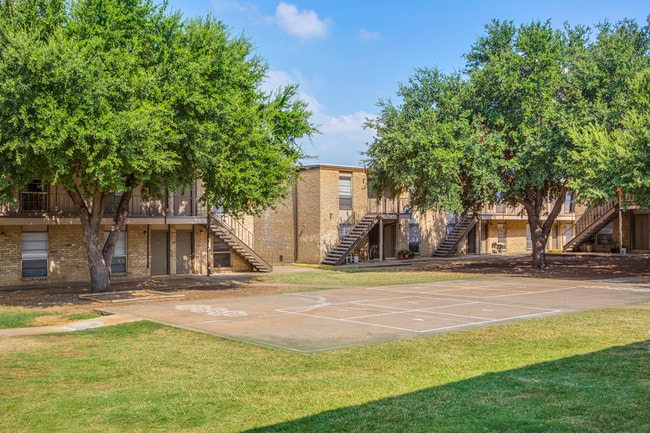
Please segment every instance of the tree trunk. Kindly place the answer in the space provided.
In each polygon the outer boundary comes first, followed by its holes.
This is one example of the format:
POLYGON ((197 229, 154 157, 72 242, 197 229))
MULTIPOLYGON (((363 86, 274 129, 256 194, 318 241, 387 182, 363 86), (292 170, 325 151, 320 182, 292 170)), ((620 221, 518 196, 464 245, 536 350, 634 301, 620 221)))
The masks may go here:
POLYGON ((110 261, 108 266, 105 262, 100 245, 99 230, 99 226, 92 228, 94 225, 92 224, 88 226, 84 225, 84 233, 83 237, 87 255, 90 274, 90 293, 99 293, 111 291, 111 280, 110 261))
POLYGON ((99 293, 111 291, 111 261, 114 255, 120 232, 124 225, 128 211, 128 204, 132 194, 132 189, 123 194, 114 218, 114 222, 107 240, 102 247, 100 228, 107 195, 96 185, 92 197, 88 201, 78 187, 67 190, 77 210, 83 229, 83 240, 86 250, 90 275, 90 293, 99 293))
POLYGON ((543 269, 548 267, 545 254, 546 246, 551 229, 564 203, 564 197, 566 193, 566 188, 562 187, 557 195, 557 198, 545 221, 542 223, 541 215, 544 207, 544 200, 548 193, 542 190, 537 191, 527 194, 528 200, 522 200, 521 203, 526 210, 530 230, 532 246, 532 269, 543 269))
POLYGON ((548 235, 545 231, 539 216, 539 214, 532 213, 528 215, 528 225, 530 228, 530 239, 533 246, 533 269, 543 269, 547 267, 546 258, 546 243, 548 239, 548 235))

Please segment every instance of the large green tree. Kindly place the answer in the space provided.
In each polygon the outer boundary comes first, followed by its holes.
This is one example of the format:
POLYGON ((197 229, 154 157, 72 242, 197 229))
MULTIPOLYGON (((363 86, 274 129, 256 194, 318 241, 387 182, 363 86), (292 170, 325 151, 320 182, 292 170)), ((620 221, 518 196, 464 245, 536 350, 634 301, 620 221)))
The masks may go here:
MULTIPOLYGON (((494 21, 486 26, 486 33, 475 42, 466 56, 467 65, 462 74, 444 74, 434 69, 419 69, 408 84, 400 86, 398 94, 402 101, 398 107, 385 100, 379 102, 381 112, 377 119, 368 121, 368 126, 376 130, 376 138, 367 150, 368 166, 374 174, 372 185, 376 190, 388 189, 394 194, 408 189, 412 194, 413 204, 421 207, 465 212, 475 211, 485 203, 499 202, 524 208, 531 231, 533 268, 546 268, 545 247, 553 224, 562 207, 570 182, 582 173, 573 159, 576 149, 574 127, 589 122, 589 114, 594 112, 594 98, 588 94, 589 68, 594 66, 596 54, 605 54, 591 38, 589 30, 581 27, 554 29, 549 22, 515 26, 510 22, 494 21)), ((621 81, 611 81, 610 93, 623 92, 621 81)), ((599 39, 620 27, 602 26, 599 39)), ((584 149, 595 144, 584 142, 584 149)))
POLYGON ((641 27, 636 22, 627 20, 615 25, 608 23, 601 25, 595 42, 588 52, 588 58, 578 63, 581 79, 584 83, 582 97, 587 103, 582 105, 580 114, 585 122, 575 122, 571 131, 577 145, 572 158, 580 169, 581 175, 573 180, 572 187, 580 191, 583 199, 588 202, 599 203, 615 200, 618 192, 632 194, 636 202, 646 208, 650 207, 650 17, 645 26, 641 27))
POLYGON ((292 85, 269 94, 260 89, 268 69, 245 37, 232 37, 224 24, 211 17, 186 19, 149 0, 6 0, 0 3, 0 168, 2 172, 0 192, 5 200, 36 178, 65 187, 81 219, 91 278, 91 291, 110 291, 110 265, 134 189, 141 185, 143 193, 156 198, 168 190, 184 189, 200 178, 205 188, 204 201, 235 213, 259 211, 287 194, 296 174, 295 168, 303 154, 295 140, 313 133, 305 103, 296 99, 296 88, 292 85), (122 193, 107 241, 100 242, 99 229, 108 195, 117 192, 122 193))

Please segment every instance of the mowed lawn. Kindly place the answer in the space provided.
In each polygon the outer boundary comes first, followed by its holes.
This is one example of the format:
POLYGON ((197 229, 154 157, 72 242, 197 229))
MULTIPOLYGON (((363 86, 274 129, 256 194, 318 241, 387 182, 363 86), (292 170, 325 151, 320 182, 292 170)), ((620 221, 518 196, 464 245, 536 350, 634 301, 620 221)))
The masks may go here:
POLYGON ((73 333, 0 339, 0 431, 8 432, 485 432, 647 432, 650 419, 650 310, 642 308, 619 308, 589 311, 337 351, 305 355, 264 348, 146 322, 140 322, 73 333))

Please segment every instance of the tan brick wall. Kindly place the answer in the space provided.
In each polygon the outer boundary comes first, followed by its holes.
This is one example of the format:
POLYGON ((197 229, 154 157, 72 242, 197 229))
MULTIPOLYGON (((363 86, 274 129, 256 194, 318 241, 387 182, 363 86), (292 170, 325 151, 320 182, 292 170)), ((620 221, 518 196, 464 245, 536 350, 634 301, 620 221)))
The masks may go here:
POLYGON ((148 244, 148 227, 145 225, 133 225, 129 224, 126 226, 127 242, 127 276, 135 278, 143 278, 151 276, 149 258, 147 254, 150 250, 148 244))
POLYGON ((0 286, 19 285, 22 281, 21 274, 22 270, 21 245, 21 230, 20 226, 0 226, 0 286))
MULTIPOLYGON (((305 258, 304 262, 309 263, 319 263, 326 254, 339 243, 339 226, 343 218, 348 219, 348 211, 342 217, 339 202, 339 176, 341 172, 351 174, 351 171, 332 169, 320 169, 320 176, 319 191, 314 191, 320 198, 320 215, 314 217, 318 218, 319 224, 319 228, 314 233, 310 250, 310 254, 305 258)), ((358 180, 352 175, 352 185, 353 213, 355 206, 355 200, 358 200, 358 191, 354 191, 357 187, 358 180)), ((310 202, 304 202, 303 209, 308 207, 310 202)), ((349 211, 349 216, 354 218, 349 211)))
MULTIPOLYGON (((48 230, 48 245, 49 249, 48 256, 48 279, 53 282, 66 281, 88 281, 90 276, 86 251, 82 241, 83 237, 83 228, 79 225, 71 225, 67 226, 50 226, 48 230)), ((103 240, 102 233, 99 240, 103 240)))
POLYGON ((194 237, 194 250, 193 273, 200 275, 207 275, 208 271, 208 259, 211 255, 208 251, 208 233, 207 228, 201 225, 193 225, 194 237))
POLYGON ((443 212, 417 212, 420 234, 420 255, 424 257, 432 256, 438 246, 444 239, 446 235, 446 227, 447 223, 445 213, 443 212))
POLYGON ((255 250, 259 253, 270 259, 273 263, 286 262, 290 263, 294 261, 294 242, 295 236, 294 213, 294 209, 293 197, 288 197, 282 203, 278 204, 276 210, 270 209, 263 213, 260 217, 256 218, 254 223, 255 243, 255 250))

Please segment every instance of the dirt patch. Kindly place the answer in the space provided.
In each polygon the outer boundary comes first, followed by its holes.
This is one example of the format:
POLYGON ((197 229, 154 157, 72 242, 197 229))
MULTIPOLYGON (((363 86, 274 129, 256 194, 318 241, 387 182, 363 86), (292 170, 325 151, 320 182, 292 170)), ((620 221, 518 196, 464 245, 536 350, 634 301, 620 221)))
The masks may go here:
MULTIPOLYGON (((531 268, 530 256, 510 255, 473 256, 445 259, 414 260, 407 263, 396 260, 382 263, 397 272, 423 271, 478 274, 483 275, 501 275, 572 280, 617 279, 633 278, 650 282, 650 255, 566 255, 548 255, 547 259, 549 267, 540 271, 531 268)), ((256 274, 243 274, 233 273, 208 277, 200 276, 158 278, 145 281, 118 281, 113 283, 114 296, 126 299, 134 293, 145 292, 182 296, 186 300, 242 296, 267 295, 286 292, 287 286, 259 282, 256 274)), ((102 304, 78 296, 88 293, 88 287, 81 285, 71 286, 48 286, 0 290, 0 305, 18 306, 59 313, 79 313, 91 311, 102 304)), ((315 268, 301 268, 293 267, 286 270, 308 272, 315 268)))
POLYGON ((474 259, 456 259, 415 262, 411 265, 407 265, 404 270, 420 270, 451 272, 474 273, 484 275, 501 275, 572 280, 617 279, 625 279, 629 278, 642 279, 647 278, 650 282, 650 255, 644 254, 630 255, 548 254, 547 259, 548 268, 542 269, 532 269, 530 256, 515 255, 485 256, 474 259))

